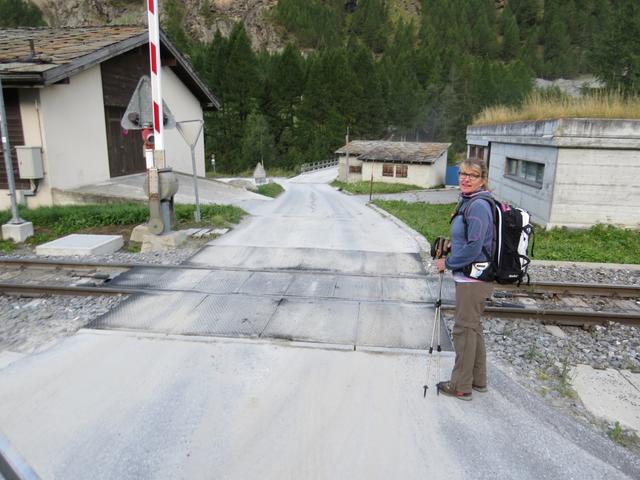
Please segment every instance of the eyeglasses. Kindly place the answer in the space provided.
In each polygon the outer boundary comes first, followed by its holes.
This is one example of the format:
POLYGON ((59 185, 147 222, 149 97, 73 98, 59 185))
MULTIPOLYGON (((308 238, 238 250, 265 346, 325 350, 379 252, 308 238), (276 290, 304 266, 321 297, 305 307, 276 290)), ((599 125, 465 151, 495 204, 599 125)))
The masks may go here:
POLYGON ((460 178, 465 178, 475 180, 480 178, 481 176, 482 175, 472 173, 460 172, 458 172, 459 179, 460 178))

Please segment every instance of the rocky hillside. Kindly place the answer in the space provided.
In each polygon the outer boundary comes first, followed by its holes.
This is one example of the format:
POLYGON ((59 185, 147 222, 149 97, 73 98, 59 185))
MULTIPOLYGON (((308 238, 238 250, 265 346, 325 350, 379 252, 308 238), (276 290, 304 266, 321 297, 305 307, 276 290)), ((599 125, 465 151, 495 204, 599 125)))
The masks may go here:
MULTIPOLYGON (((278 0, 181 0, 186 12, 184 24, 185 29, 192 37, 205 41, 211 40, 216 31, 220 31, 224 36, 228 35, 234 24, 243 21, 255 50, 266 49, 270 51, 279 50, 282 45, 281 37, 271 17, 278 0)), ((30 0, 42 10, 48 24, 54 26, 72 26, 106 24, 134 24, 146 22, 146 2, 142 0, 30 0)), ((392 0, 391 7, 398 15, 406 18, 420 15, 420 0, 392 0)), ((163 11, 163 0, 160 0, 161 14, 163 11)))

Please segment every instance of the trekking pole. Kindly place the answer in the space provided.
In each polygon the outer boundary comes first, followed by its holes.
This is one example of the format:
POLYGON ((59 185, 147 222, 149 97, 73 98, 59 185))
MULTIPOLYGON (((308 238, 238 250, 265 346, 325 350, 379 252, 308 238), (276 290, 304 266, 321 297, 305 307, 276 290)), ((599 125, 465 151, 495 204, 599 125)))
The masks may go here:
POLYGON ((442 288, 444 272, 439 272, 439 285, 438 296, 435 305, 434 321, 432 329, 432 332, 429 350, 429 358, 427 368, 427 374, 426 383, 423 387, 424 391, 423 396, 425 399, 428 388, 428 384, 431 377, 431 367, 433 356, 434 339, 437 335, 437 349, 438 355, 436 363, 436 376, 438 375, 440 368, 440 354, 441 350, 440 337, 441 306, 442 288))

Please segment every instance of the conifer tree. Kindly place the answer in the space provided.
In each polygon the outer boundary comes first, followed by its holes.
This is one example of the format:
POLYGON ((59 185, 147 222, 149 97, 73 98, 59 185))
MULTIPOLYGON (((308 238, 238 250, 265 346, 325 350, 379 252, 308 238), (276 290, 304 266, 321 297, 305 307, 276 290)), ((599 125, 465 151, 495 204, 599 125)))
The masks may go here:
POLYGON ((473 26, 472 33, 472 38, 473 52, 475 55, 487 58, 492 58, 496 55, 497 49, 496 33, 489 21, 485 13, 481 12, 473 26))
POLYGON ((572 53, 570 37, 566 25, 565 20, 562 15, 561 0, 548 0, 545 6, 544 19, 544 69, 547 76, 551 78, 557 78, 564 75, 571 77, 575 72, 575 57, 572 53))
POLYGON ((277 166, 273 163, 275 150, 273 138, 269 130, 269 126, 265 117, 257 113, 251 113, 248 118, 242 141, 241 150, 241 163, 238 170, 253 169, 259 162, 266 168, 277 166))
POLYGON ((389 27, 389 22, 387 6, 385 0, 362 0, 358 6, 353 16, 351 30, 363 40, 366 45, 370 47, 372 51, 379 53, 383 52, 386 46, 389 27))
POLYGON ((606 30, 599 37, 593 48, 592 59, 596 75, 607 84, 609 88, 618 89, 626 93, 640 94, 640 4, 636 0, 617 0, 614 4, 611 20, 606 30))
POLYGON ((37 27, 46 25, 43 19, 41 10, 31 2, 27 0, 0 0, 0 28, 31 27, 37 27))
POLYGON ((503 35, 501 49, 501 58, 506 61, 510 61, 518 57, 520 50, 520 32, 515 17, 509 8, 505 8, 502 14, 501 20, 503 35))
POLYGON ((165 14, 163 17, 163 27, 168 36, 178 49, 184 52, 190 51, 191 47, 191 40, 185 32, 183 26, 185 12, 185 8, 184 4, 175 0, 165 0, 163 6, 165 10, 165 14))
POLYGON ((386 113, 382 91, 380 76, 371 53, 365 46, 357 42, 348 48, 348 64, 353 73, 353 80, 358 83, 353 87, 353 92, 357 97, 354 102, 353 123, 350 130, 354 138, 378 138, 383 132, 386 120, 386 113))

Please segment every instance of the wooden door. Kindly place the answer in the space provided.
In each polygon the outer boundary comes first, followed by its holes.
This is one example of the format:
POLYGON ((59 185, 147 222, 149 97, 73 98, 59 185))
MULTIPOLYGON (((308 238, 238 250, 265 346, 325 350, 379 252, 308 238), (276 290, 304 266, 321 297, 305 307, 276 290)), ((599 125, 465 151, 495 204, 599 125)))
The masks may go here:
POLYGON ((146 170, 146 166, 143 149, 143 144, 139 130, 130 130, 125 133, 120 124, 121 119, 124 114, 126 109, 124 107, 106 106, 105 107, 110 177, 115 177, 143 172, 146 170))

